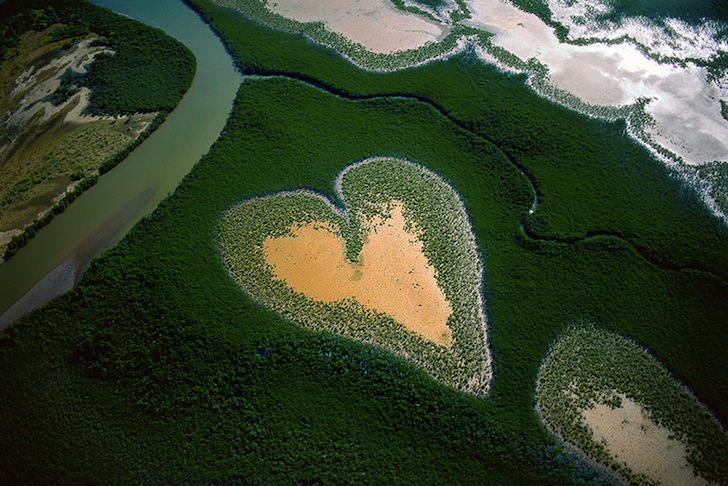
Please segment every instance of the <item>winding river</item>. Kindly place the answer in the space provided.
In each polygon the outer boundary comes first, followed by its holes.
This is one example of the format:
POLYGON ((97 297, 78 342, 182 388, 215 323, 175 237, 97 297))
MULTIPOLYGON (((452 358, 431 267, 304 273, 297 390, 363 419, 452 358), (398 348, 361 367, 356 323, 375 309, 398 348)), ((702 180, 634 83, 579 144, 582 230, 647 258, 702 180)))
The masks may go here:
POLYGON ((242 80, 224 46, 211 30, 195 13, 179 0, 93 0, 93 2, 163 30, 188 46, 197 59, 197 70, 193 84, 180 103, 163 124, 123 162, 103 177, 56 218, 10 260, 0 265, 0 331, 9 323, 57 295, 71 289, 80 278, 94 256, 118 242, 140 218, 148 214, 173 190, 218 137, 229 115, 238 88, 242 80))

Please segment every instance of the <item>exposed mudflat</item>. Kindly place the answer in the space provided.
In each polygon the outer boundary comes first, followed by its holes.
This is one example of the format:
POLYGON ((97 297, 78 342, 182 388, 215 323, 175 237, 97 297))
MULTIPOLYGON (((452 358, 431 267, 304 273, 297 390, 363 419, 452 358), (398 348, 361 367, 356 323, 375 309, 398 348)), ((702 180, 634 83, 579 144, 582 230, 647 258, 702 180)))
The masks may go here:
POLYGON ((348 299, 354 299, 365 307, 387 315, 425 339, 444 346, 450 346, 453 334, 446 323, 453 310, 438 286, 434 270, 423 253, 423 244, 412 231, 407 229, 401 203, 397 203, 387 218, 378 217, 367 223, 367 233, 358 263, 348 262, 344 241, 329 223, 317 222, 294 226, 291 236, 269 237, 264 240, 265 259, 272 268, 276 279, 283 280, 294 290, 316 300, 327 302, 342 302, 348 299))
POLYGON ((276 0, 268 3, 267 7, 274 13, 302 22, 322 22, 331 30, 340 34, 355 42, 364 46, 367 50, 378 53, 390 53, 422 47, 429 42, 436 42, 442 39, 449 30, 448 26, 423 17, 399 10, 388 0, 335 0, 324 2, 313 0, 276 0))
MULTIPOLYGON (((551 27, 534 15, 520 10, 511 4, 501 0, 470 0, 468 4, 473 17, 468 24, 496 34, 493 43, 513 53, 523 60, 536 59, 548 69, 553 86, 572 94, 589 104, 611 106, 631 105, 643 97, 651 100, 646 107, 646 112, 654 118, 654 125, 646 128, 654 141, 679 156, 689 165, 715 161, 728 161, 728 122, 721 117, 720 88, 707 80, 707 69, 688 63, 684 66, 657 62, 640 51, 635 44, 625 41, 616 44, 594 43, 587 45, 573 45, 559 42, 551 27)), ((686 38, 682 42, 689 44, 692 38, 686 38)))
POLYGON ((616 409, 603 404, 597 404, 592 408, 583 411, 584 421, 592 431, 596 441, 604 444, 608 451, 617 462, 623 463, 635 473, 641 474, 662 485, 703 485, 708 483, 700 477, 694 475, 693 470, 687 460, 686 445, 672 437, 669 430, 656 424, 650 419, 642 406, 625 396, 621 396, 622 405, 616 409))

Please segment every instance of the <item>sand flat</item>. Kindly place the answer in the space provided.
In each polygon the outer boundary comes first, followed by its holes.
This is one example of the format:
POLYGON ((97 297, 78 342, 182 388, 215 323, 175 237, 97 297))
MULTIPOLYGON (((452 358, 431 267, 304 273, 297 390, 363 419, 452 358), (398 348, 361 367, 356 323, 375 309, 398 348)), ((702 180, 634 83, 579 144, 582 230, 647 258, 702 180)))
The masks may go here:
POLYGON ((332 31, 341 34, 352 41, 362 45, 369 51, 377 53, 390 53, 419 48, 430 42, 437 42, 447 35, 449 28, 445 25, 417 15, 399 10, 389 0, 333 0, 325 2, 314 0, 275 0, 267 3, 267 7, 275 13, 300 22, 322 22, 332 31))
POLYGON ((693 470, 687 461, 686 446, 681 442, 670 437, 670 431, 654 423, 641 405, 621 394, 622 406, 613 409, 603 404, 597 404, 593 407, 583 411, 584 422, 592 430, 595 441, 604 443, 608 451, 619 463, 623 463, 635 473, 642 474, 662 485, 704 485, 708 483, 700 477, 693 474, 693 470))
MULTIPOLYGON (((575 31, 603 41, 582 45, 560 43, 552 28, 535 15, 519 9, 507 0, 465 0, 471 17, 459 23, 493 33, 492 43, 524 60, 534 59, 547 68, 549 85, 579 99, 589 105, 611 107, 631 106, 643 100, 649 100, 644 109, 651 119, 631 135, 655 149, 655 144, 664 147, 688 165, 696 165, 718 161, 728 162, 728 121, 722 118, 720 100, 728 97, 728 77, 717 83, 709 81, 707 69, 690 62, 679 64, 660 63, 643 53, 636 45, 609 31, 599 31, 575 21, 565 23, 575 31)), ((271 12, 302 22, 321 22, 330 30, 340 34, 373 53, 391 53, 421 47, 428 43, 441 41, 452 30, 449 24, 397 9, 389 0, 335 0, 323 3, 312 0, 271 0, 266 5, 271 12)), ((690 55, 705 60, 728 46, 728 42, 711 39, 713 26, 693 27, 672 18, 668 23, 672 34, 666 42, 665 33, 634 20, 618 27, 620 35, 636 39, 651 52, 688 59, 690 55)), ((561 21, 568 19, 570 9, 584 10, 585 5, 554 0, 548 3, 561 21)), ((482 53, 484 62, 499 62, 489 54, 482 53)), ((235 6, 232 0, 216 0, 222 6, 235 6)), ((540 93, 551 98, 552 93, 540 93)))
POLYGON ((452 345, 452 333, 447 324, 452 308, 437 283, 434 270, 423 253, 423 245, 414 232, 407 230, 401 203, 394 203, 388 218, 375 218, 366 224, 367 233, 358 263, 351 263, 346 257, 344 240, 337 235, 330 223, 319 222, 297 225, 291 229, 291 236, 265 238, 263 245, 266 262, 272 267, 276 279, 283 280, 295 291, 303 293, 310 298, 328 303, 354 299, 365 307, 387 315, 425 339, 443 346, 452 345))
POLYGON ((7 97, 13 101, 15 109, 7 114, 4 124, 6 129, 14 128, 19 130, 32 123, 39 124, 47 120, 68 106, 69 100, 55 107, 47 98, 60 86, 62 76, 69 70, 79 73, 85 73, 89 66, 98 54, 114 52, 105 47, 93 46, 94 38, 83 40, 74 45, 68 52, 55 58, 41 69, 31 66, 17 76, 14 87, 7 97), (51 71, 52 75, 48 76, 51 71))

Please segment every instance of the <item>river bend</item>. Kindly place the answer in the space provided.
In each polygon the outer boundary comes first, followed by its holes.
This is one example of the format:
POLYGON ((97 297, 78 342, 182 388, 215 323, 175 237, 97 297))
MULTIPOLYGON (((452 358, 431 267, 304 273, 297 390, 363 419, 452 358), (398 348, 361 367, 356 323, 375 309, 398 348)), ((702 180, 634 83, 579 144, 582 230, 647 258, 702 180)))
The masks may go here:
POLYGON ((220 40, 196 13, 179 0, 92 0, 97 4, 161 29, 187 46, 197 58, 197 70, 192 85, 178 106, 155 132, 115 168, 100 178, 97 184, 85 192, 61 214, 57 216, 9 261, 0 264, 0 331, 9 323, 61 293, 71 289, 80 278, 92 258, 121 239, 137 221, 149 213, 173 190, 218 137, 230 113, 242 78, 220 40))

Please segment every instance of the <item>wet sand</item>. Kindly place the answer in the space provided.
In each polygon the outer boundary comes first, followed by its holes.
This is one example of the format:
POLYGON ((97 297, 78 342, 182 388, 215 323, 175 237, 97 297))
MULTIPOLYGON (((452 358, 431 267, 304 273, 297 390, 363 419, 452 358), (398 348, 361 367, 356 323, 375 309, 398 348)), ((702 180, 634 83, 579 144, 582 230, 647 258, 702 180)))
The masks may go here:
POLYGON ((295 291, 300 292, 313 299, 328 303, 354 299, 365 307, 387 315, 422 337, 442 346, 451 346, 453 335, 446 322, 452 312, 451 306, 438 286, 434 270, 423 253, 423 245, 414 232, 407 231, 401 203, 396 203, 387 219, 377 218, 366 224, 367 233, 358 263, 351 263, 346 257, 344 240, 335 234, 335 230, 328 222, 318 222, 293 226, 291 236, 267 237, 263 244, 266 262, 272 267, 276 279, 283 280, 295 291))
POLYGON ((390 53, 419 48, 430 42, 436 42, 445 37, 449 30, 447 25, 416 15, 399 10, 388 0, 335 0, 324 2, 313 0, 277 0, 268 2, 267 7, 273 12, 300 22, 322 22, 331 30, 344 36, 354 42, 363 45, 367 50, 377 53, 390 53))
POLYGON ((493 43, 513 53, 523 60, 534 58, 548 68, 552 85, 557 88, 569 92, 589 104, 615 107, 634 104, 641 98, 651 99, 645 111, 655 119, 655 125, 647 128, 654 141, 678 155, 689 165, 715 161, 728 161, 728 122, 721 117, 720 89, 707 81, 707 70, 691 64, 681 67, 670 64, 661 64, 644 55, 635 45, 625 42, 614 45, 598 43, 583 46, 560 43, 551 28, 534 15, 522 11, 502 0, 472 0, 467 3, 474 17, 465 23, 495 33, 493 43))
POLYGON ((623 463, 635 473, 642 474, 662 485, 704 485, 708 483, 701 478, 694 476, 692 468, 687 461, 686 446, 681 442, 671 438, 669 430, 654 423, 648 416, 643 407, 625 396, 621 396, 623 406, 614 409, 600 403, 583 412, 585 422, 592 431, 596 441, 604 443, 608 451, 617 462, 623 463))
POLYGON ((35 286, 3 313, 0 317, 0 331, 4 330, 7 325, 29 313, 31 311, 42 306, 54 297, 62 294, 72 289, 76 281, 78 270, 76 263, 70 259, 64 261, 41 279, 35 286))
POLYGON ((92 258, 114 244, 115 240, 109 241, 112 235, 118 235, 140 208, 147 204, 154 194, 153 189, 146 189, 130 201, 120 210, 96 228, 57 266, 47 274, 24 295, 4 312, 0 317, 0 333, 9 324, 45 304, 55 297, 71 290, 80 279, 87 268, 92 258))

